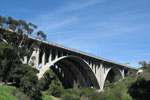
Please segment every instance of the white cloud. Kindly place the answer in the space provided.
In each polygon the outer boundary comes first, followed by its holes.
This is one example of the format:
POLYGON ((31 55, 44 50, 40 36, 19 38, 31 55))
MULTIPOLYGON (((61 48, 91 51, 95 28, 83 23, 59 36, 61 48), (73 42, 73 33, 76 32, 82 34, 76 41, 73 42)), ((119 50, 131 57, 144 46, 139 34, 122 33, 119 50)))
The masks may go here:
POLYGON ((50 31, 56 30, 60 28, 68 26, 78 21, 78 18, 74 17, 69 17, 71 18, 67 18, 59 21, 54 21, 50 19, 46 20, 44 20, 45 22, 39 25, 39 28, 47 32, 50 31))
POLYGON ((84 0, 84 2, 79 2, 81 1, 77 2, 79 3, 75 2, 68 6, 64 9, 61 11, 64 12, 71 11, 78 10, 86 8, 95 4, 102 3, 107 0, 84 0))

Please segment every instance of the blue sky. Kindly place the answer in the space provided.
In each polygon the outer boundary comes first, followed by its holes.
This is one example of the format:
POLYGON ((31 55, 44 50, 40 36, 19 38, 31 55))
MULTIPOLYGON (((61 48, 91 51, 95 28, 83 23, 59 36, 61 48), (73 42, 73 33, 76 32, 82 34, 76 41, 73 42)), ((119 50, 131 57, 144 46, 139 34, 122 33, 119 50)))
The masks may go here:
POLYGON ((104 58, 114 61, 122 63, 130 63, 131 66, 136 67, 140 67, 138 64, 139 61, 150 61, 150 4, 150 0, 23 0, 1 0, 0 13, 4 17, 11 16, 16 19, 22 19, 28 21, 26 22, 31 22, 37 25, 39 30, 43 30, 47 35, 47 40, 50 41, 85 52, 104 58))

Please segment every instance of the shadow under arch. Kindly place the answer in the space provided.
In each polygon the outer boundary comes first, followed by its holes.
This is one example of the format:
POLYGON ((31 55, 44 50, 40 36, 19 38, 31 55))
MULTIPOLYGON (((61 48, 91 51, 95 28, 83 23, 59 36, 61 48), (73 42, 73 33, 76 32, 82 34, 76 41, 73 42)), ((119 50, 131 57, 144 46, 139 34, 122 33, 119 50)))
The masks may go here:
MULTIPOLYGON (((76 61, 81 65, 88 75, 88 77, 89 77, 91 81, 93 86, 98 89, 100 88, 100 87, 97 80, 95 75, 90 67, 87 62, 83 59, 79 57, 71 55, 67 55, 69 56, 64 56, 56 59, 49 63, 48 63, 39 70, 40 72, 38 74, 39 79, 42 78, 42 77, 46 71, 50 69, 50 67, 57 63, 58 62, 63 61, 61 62, 65 61, 69 61, 72 60, 76 61)), ((82 77, 80 78, 84 77, 81 75, 77 77, 82 77)))
POLYGON ((104 82, 107 80, 111 83, 114 81, 116 75, 118 75, 122 77, 123 78, 122 72, 121 71, 118 67, 114 66, 110 68, 106 71, 105 81, 104 82))

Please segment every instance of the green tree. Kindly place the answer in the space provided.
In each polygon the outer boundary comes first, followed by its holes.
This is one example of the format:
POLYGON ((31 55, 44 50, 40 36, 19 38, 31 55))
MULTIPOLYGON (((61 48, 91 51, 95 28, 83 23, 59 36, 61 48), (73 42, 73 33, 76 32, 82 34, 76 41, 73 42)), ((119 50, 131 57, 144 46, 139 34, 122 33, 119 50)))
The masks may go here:
POLYGON ((41 31, 35 32, 34 31, 37 27, 37 26, 31 23, 28 23, 23 20, 16 20, 11 17, 6 18, 2 16, 0 16, 0 81, 4 81, 6 84, 8 81, 13 82, 14 80, 15 85, 20 88, 21 88, 21 90, 33 99, 36 100, 40 99, 41 94, 38 85, 38 79, 36 73, 37 75, 38 71, 30 66, 28 65, 22 64, 23 61, 25 56, 28 57, 34 48, 40 45, 40 43, 36 41, 30 39, 30 36, 37 36, 37 38, 46 39, 46 35, 41 31))
POLYGON ((142 65, 143 72, 139 74, 137 80, 130 86, 128 91, 133 98, 133 99, 138 100, 149 100, 150 92, 150 85, 149 87, 150 83, 150 76, 149 78, 150 74, 150 62, 148 63, 145 61, 138 63, 142 65))

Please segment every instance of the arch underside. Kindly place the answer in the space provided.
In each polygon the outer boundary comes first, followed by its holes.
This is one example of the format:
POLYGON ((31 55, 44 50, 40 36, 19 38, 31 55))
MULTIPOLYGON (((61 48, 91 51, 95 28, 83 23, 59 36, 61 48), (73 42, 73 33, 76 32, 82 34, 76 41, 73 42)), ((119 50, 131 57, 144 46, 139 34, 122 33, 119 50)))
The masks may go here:
POLYGON ((122 77, 123 77, 121 72, 119 68, 115 67, 112 67, 112 68, 108 70, 108 72, 106 76, 106 79, 104 80, 108 80, 111 84, 114 80, 116 78, 114 77, 118 75, 122 77))
POLYGON ((50 64, 49 68, 51 68, 55 73, 58 77, 65 89, 66 88, 74 88, 78 87, 76 88, 83 87, 94 87, 98 89, 100 88, 97 80, 95 75, 87 63, 81 58, 73 56, 69 56, 65 57, 59 58, 59 60, 57 60, 51 64, 50 64))

